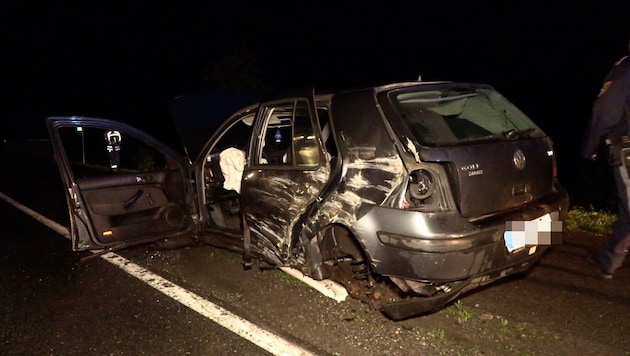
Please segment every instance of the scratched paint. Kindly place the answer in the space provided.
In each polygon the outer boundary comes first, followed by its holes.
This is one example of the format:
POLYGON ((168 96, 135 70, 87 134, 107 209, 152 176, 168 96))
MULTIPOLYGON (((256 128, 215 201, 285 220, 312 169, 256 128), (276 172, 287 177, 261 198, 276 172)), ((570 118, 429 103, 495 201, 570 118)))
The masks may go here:
POLYGON ((254 209, 247 214, 248 223, 251 231, 256 237, 260 252, 267 258, 274 263, 285 265, 292 265, 303 262, 303 256, 292 256, 290 243, 294 226, 310 202, 314 201, 320 193, 320 189, 329 178, 330 172, 329 167, 323 167, 313 171, 306 171, 301 173, 298 180, 289 175, 281 175, 269 174, 260 178, 256 184, 258 196, 264 197, 264 201, 260 201, 261 209, 254 209))

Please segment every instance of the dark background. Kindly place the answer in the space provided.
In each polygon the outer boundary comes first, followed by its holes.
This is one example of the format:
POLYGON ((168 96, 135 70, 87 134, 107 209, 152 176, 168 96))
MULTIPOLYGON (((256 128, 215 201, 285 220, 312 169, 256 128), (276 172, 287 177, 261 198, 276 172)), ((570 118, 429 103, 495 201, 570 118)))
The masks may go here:
POLYGON ((540 2, 518 1, 442 1, 433 2, 298 2, 290 3, 193 1, 61 1, 42 4, 15 2, 2 4, 2 108, 1 138, 8 140, 46 137, 44 117, 59 115, 95 116, 125 121, 142 128, 156 125, 170 131, 168 102, 176 96, 207 91, 239 91, 265 93, 306 86, 329 89, 418 79, 486 82, 494 86, 538 123, 556 143, 560 181, 569 191, 574 205, 612 208, 610 172, 601 162, 586 162, 580 158, 580 144, 593 101, 608 70, 615 61, 627 54, 630 31, 630 1, 573 2, 564 0, 540 2))

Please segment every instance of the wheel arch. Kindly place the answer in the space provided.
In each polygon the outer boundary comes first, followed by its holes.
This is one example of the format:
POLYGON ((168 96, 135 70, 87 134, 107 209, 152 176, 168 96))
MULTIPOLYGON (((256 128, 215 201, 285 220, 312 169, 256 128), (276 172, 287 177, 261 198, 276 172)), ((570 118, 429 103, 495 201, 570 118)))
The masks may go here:
POLYGON ((330 223, 320 229, 313 235, 305 246, 305 260, 310 276, 315 279, 320 280, 330 278, 330 273, 322 266, 328 261, 343 258, 350 258, 356 261, 366 262, 369 261, 366 250, 349 227, 339 223, 330 223))

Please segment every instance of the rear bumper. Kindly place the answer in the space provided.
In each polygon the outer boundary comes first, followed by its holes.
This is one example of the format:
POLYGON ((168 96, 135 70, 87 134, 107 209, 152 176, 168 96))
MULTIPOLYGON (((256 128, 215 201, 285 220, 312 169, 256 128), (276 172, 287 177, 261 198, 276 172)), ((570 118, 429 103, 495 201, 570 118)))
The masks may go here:
MULTIPOLYGON (((462 218, 456 212, 428 213, 375 207, 360 219, 354 227, 365 248, 375 273, 407 280, 436 283, 466 280, 493 273, 499 277, 526 269, 539 259, 549 244, 527 245, 509 252, 506 246, 504 235, 506 228, 506 221, 531 221, 548 214, 552 221, 561 221, 566 217, 569 201, 565 191, 559 191, 543 200, 503 215, 472 222, 462 218)), ((554 244, 561 240, 561 232, 554 232, 554 244)))
POLYGON ((502 266, 499 270, 488 271, 484 274, 468 279, 455 282, 448 292, 442 293, 438 293, 430 297, 418 296, 412 298, 395 301, 383 305, 382 312, 387 315, 390 319, 396 321, 423 314, 431 312, 444 306, 448 303, 454 300, 463 293, 511 274, 522 272, 528 270, 536 259, 529 259, 524 263, 518 263, 515 265, 502 266))

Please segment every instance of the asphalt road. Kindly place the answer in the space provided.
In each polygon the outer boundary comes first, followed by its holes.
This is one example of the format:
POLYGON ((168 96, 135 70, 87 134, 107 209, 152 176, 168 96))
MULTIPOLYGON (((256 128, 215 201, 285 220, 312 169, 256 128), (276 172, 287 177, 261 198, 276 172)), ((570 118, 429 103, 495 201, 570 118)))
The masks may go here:
MULTIPOLYGON (((337 303, 278 270, 270 270, 258 263, 248 272, 241 268, 239 255, 202 245, 169 250, 142 247, 118 252, 124 257, 166 279, 310 352, 323 355, 496 354, 552 354, 629 355, 630 270, 628 261, 611 281, 598 279, 582 257, 585 248, 599 243, 603 237, 574 233, 565 235, 565 243, 551 249, 529 274, 495 283, 464 296, 456 303, 436 313, 394 323, 379 313, 354 300, 337 303)), ((0 238, 0 354, 93 354, 103 355, 180 354, 203 355, 225 354, 258 355, 269 353, 251 342, 165 295, 100 258, 81 261, 88 253, 71 252, 70 241, 10 205, 0 200, 2 223, 0 238)), ((63 225, 68 226, 62 186, 54 166, 47 162, 3 161, 0 165, 0 192, 63 225)))

